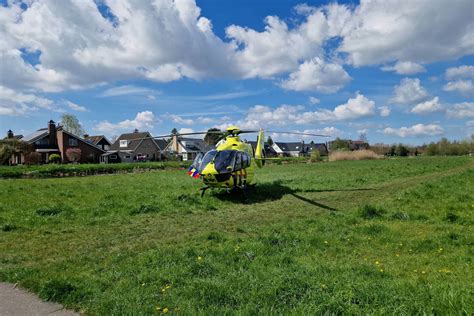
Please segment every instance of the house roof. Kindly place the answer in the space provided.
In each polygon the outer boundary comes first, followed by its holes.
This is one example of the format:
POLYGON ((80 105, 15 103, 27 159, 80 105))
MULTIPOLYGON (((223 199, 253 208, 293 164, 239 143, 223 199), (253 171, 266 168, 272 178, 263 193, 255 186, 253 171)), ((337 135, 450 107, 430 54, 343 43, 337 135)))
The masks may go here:
POLYGON ((103 139, 105 139, 110 145, 110 141, 103 135, 93 135, 95 136, 90 136, 84 137, 84 140, 94 145, 96 145, 103 139))
MULTIPOLYGON (((275 151, 271 145, 269 145, 266 141, 264 144, 264 149, 267 153, 271 152, 275 152, 275 151)), ((257 144, 257 142, 255 141, 249 141, 246 143, 249 143, 255 151, 257 144)))
POLYGON ((188 151, 205 152, 212 148, 214 146, 208 146, 204 140, 202 139, 187 138, 183 137, 179 137, 178 140, 183 147, 188 151))
POLYGON ((154 139, 155 143, 157 144, 160 149, 160 150, 164 150, 167 146, 169 142, 165 139, 154 139))
POLYGON ((32 143, 38 139, 48 135, 48 129, 46 128, 41 128, 43 129, 38 129, 38 130, 32 133, 25 136, 22 140, 28 143, 32 143))
MULTIPOLYGON (((303 148, 303 143, 301 142, 275 142, 275 143, 281 150, 285 152, 294 151, 301 151, 303 148)), ((304 145, 306 145, 305 143, 304 145)))
POLYGON ((151 134, 148 132, 134 132, 130 133, 127 133, 120 135, 114 143, 110 146, 109 150, 111 151, 116 150, 123 151, 128 150, 135 151, 145 138, 146 139, 152 139, 152 140, 158 148, 159 149, 161 149, 156 140, 152 138, 151 134), (127 146, 125 147, 121 147, 120 145, 120 141, 123 140, 127 140, 127 146))

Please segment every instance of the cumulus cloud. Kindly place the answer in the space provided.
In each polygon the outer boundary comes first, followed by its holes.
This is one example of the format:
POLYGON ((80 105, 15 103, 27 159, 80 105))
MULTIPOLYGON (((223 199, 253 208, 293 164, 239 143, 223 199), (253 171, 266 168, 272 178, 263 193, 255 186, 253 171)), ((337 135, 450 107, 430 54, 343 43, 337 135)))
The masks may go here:
POLYGON ((349 62, 357 66, 372 65, 389 61, 410 61, 418 63, 427 63, 456 58, 474 53, 474 19, 472 19, 472 2, 468 0, 453 1, 448 7, 445 1, 438 0, 400 1, 391 0, 387 1, 361 1, 360 5, 355 7, 345 27, 341 30, 342 44, 338 50, 349 54, 349 62))
POLYGON ((195 131, 191 128, 182 128, 178 130, 178 133, 183 134, 188 133, 192 133, 195 131))
POLYGON ((387 106, 380 106, 382 107, 378 107, 378 108, 380 112, 380 116, 381 116, 385 117, 390 115, 391 111, 391 109, 387 106))
POLYGON ((457 81, 452 81, 443 86, 443 90, 446 91, 453 92, 457 92, 461 94, 462 95, 469 97, 474 97, 474 85, 472 81, 473 80, 455 80, 457 81))
POLYGON ((459 79, 474 78, 474 66, 468 65, 464 65, 457 67, 453 67, 446 69, 445 76, 447 80, 459 79))
POLYGON ((427 99, 429 96, 428 92, 421 86, 421 81, 417 78, 403 78, 399 85, 395 86, 394 91, 394 96, 389 102, 399 104, 409 104, 418 103, 427 99))
POLYGON ((448 117, 453 118, 461 119, 470 118, 474 117, 474 102, 461 102, 463 103, 459 103, 455 104, 448 108, 446 113, 448 117))
POLYGON ((427 114, 440 111, 444 109, 443 108, 439 102, 439 98, 438 97, 434 97, 433 99, 423 102, 419 103, 411 109, 412 114, 413 113, 420 114, 427 114))
POLYGON ((22 116, 27 115, 33 111, 36 111, 40 109, 51 110, 56 110, 55 108, 54 101, 49 99, 38 96, 34 94, 29 94, 21 93, 9 88, 0 85, 0 115, 11 116, 22 116))
POLYGON ((276 108, 272 108, 264 105, 257 105, 250 108, 247 112, 246 116, 241 120, 232 122, 242 128, 253 129, 263 127, 282 126, 292 124, 300 125, 327 122, 332 122, 350 120, 371 116, 375 114, 375 102, 361 94, 357 93, 355 97, 349 99, 346 103, 336 106, 333 110, 321 109, 314 111, 305 111, 305 107, 300 105, 282 105, 276 108))
POLYGON ((404 127, 396 128, 388 127, 383 130, 384 135, 390 135, 402 137, 411 137, 434 136, 438 136, 444 134, 444 129, 440 126, 436 124, 417 124, 410 127, 404 127))
POLYGON ((332 63, 325 63, 321 58, 315 58, 300 65, 297 71, 290 73, 288 80, 283 81, 281 85, 284 89, 298 91, 317 91, 325 93, 333 93, 339 90, 352 79, 343 68, 341 65, 332 63))
POLYGON ((398 61, 398 62, 391 66, 385 66, 381 68, 384 71, 392 71, 398 74, 403 75, 409 75, 424 72, 426 72, 426 69, 421 65, 417 63, 406 61, 398 61))
POLYGON ((112 134, 122 132, 130 132, 135 129, 142 130, 152 129, 157 121, 154 115, 151 111, 145 111, 141 112, 138 112, 134 119, 129 119, 116 123, 111 123, 108 121, 102 121, 98 123, 94 130, 108 134, 112 134))

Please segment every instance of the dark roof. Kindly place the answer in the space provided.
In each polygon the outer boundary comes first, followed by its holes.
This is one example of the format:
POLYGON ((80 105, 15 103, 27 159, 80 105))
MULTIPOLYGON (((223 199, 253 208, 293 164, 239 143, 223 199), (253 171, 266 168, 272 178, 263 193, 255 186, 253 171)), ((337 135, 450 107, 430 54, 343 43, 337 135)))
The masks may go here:
POLYGON ((134 132, 132 133, 127 133, 120 135, 120 137, 111 145, 109 149, 110 151, 117 150, 128 150, 135 151, 144 139, 152 139, 158 148, 161 149, 156 140, 152 138, 151 134, 148 132, 134 132), (120 147, 120 141, 122 140, 127 140, 127 146, 125 147, 120 147))
POLYGON ((187 138, 183 137, 179 137, 178 139, 181 144, 186 150, 200 152, 205 152, 211 149, 214 146, 208 146, 204 140, 202 139, 187 138))
POLYGON ((164 150, 167 146, 169 142, 165 139, 154 139, 155 143, 157 144, 160 149, 160 150, 164 150))
POLYGON ((38 139, 39 139, 47 135, 48 135, 48 130, 47 128, 43 128, 25 136, 22 140, 29 143, 32 143, 38 139))
MULTIPOLYGON (((269 153, 274 152, 276 153, 272 146, 266 142, 264 144, 264 148, 265 152, 269 153)), ((257 144, 257 142, 255 141, 249 141, 246 143, 249 143, 255 151, 257 144)))
POLYGON ((96 145, 103 139, 105 139, 110 145, 110 143, 107 138, 103 135, 96 135, 92 136, 88 136, 84 137, 84 139, 85 141, 90 143, 94 145, 96 145))

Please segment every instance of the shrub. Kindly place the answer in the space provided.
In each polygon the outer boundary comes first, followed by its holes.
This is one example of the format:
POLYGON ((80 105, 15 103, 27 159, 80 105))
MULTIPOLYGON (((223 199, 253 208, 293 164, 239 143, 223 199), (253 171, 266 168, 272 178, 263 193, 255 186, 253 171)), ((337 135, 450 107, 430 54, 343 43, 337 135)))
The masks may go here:
POLYGON ((374 218, 381 217, 383 216, 384 210, 371 205, 366 204, 361 208, 359 212, 361 217, 366 219, 370 219, 374 218))
POLYGON ((32 153, 27 153, 25 156, 25 164, 28 165, 33 165, 41 163, 42 159, 42 157, 40 153, 36 152, 30 152, 32 153))
POLYGON ((313 150, 311 153, 310 158, 310 162, 313 163, 317 162, 321 160, 321 158, 319 150, 313 150))
POLYGON ((379 155, 374 152, 370 150, 358 150, 356 151, 335 151, 330 153, 329 157, 329 161, 351 160, 363 160, 380 159, 384 157, 380 155, 379 155))
POLYGON ((57 163, 61 162, 61 156, 58 154, 51 154, 48 159, 49 163, 57 163))
POLYGON ((74 162, 72 163, 77 162, 80 160, 81 156, 81 149, 79 148, 68 148, 66 151, 66 155, 69 161, 74 162))

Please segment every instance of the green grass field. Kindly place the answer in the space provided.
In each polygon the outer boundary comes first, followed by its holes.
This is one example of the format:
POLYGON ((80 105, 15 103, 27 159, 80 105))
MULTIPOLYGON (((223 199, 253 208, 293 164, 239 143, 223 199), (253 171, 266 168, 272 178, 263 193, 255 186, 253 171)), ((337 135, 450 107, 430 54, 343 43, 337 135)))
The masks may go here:
POLYGON ((212 314, 320 314, 325 313, 474 314, 473 230, 474 214, 474 159, 465 157, 439 158, 415 158, 309 164, 272 165, 258 171, 258 182, 245 203, 238 196, 215 192, 199 198, 200 183, 178 170, 165 170, 136 174, 123 174, 51 179, 0 179, 0 280, 16 283, 39 294, 42 298, 62 303, 66 306, 87 314, 150 314, 154 313, 187 314, 205 313, 212 314))

